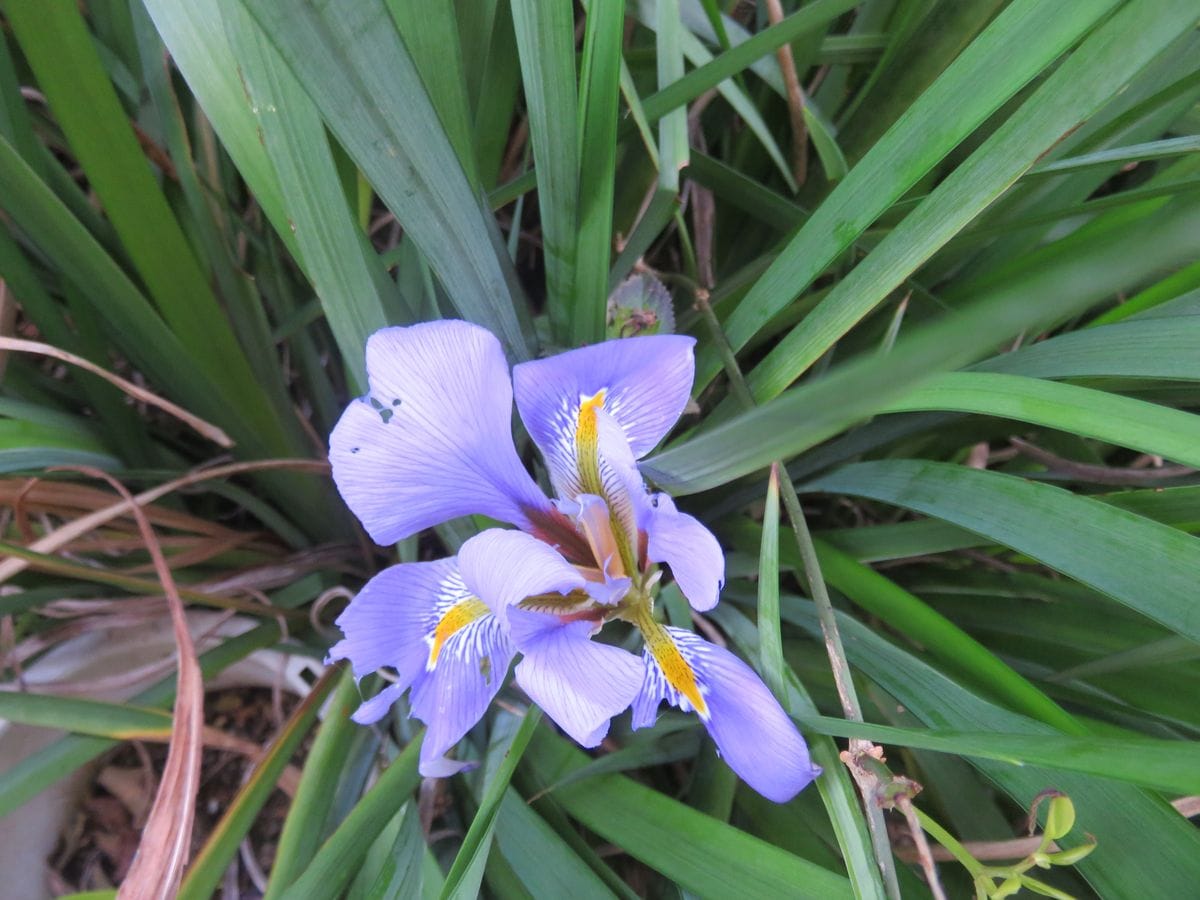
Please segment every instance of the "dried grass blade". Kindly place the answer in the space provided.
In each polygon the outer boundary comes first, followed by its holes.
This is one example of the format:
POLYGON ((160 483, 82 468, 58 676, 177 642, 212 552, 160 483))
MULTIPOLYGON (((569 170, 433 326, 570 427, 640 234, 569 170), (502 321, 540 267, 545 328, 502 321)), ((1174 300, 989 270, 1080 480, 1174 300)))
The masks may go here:
POLYGON ((155 406, 185 423, 206 438, 227 449, 234 446, 233 440, 219 427, 191 413, 179 406, 127 380, 108 371, 86 359, 48 344, 0 335, 0 350, 30 353, 46 356, 77 366, 107 381, 138 401, 155 406))
MULTIPOLYGON (((16 477, 0 479, 0 506, 19 507, 28 513, 44 513, 66 519, 109 507, 112 503, 112 493, 69 482, 16 477)), ((153 525, 202 535, 219 536, 240 533, 231 528, 179 510, 150 506, 145 512, 153 525)))
MULTIPOLYGON (((275 469, 295 469, 328 472, 328 463, 322 460, 294 459, 275 459, 231 464, 198 470, 82 517, 48 534, 31 544, 25 549, 42 554, 53 553, 77 538, 115 519, 149 504, 174 491, 204 481, 248 472, 275 469)), ((0 585, 30 566, 30 560, 13 557, 0 561, 0 585)))

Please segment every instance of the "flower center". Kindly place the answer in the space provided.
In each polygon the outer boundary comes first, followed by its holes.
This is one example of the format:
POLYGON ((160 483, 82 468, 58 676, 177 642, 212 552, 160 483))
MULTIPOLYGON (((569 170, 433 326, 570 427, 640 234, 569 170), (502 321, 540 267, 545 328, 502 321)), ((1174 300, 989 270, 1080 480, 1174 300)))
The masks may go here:
POLYGON ((598 496, 604 500, 608 522, 603 530, 608 533, 601 535, 600 523, 585 525, 585 532, 601 567, 607 567, 611 556, 614 571, 610 573, 637 578, 638 568, 636 541, 631 531, 635 529, 632 501, 627 495, 627 489, 610 467, 602 463, 600 452, 600 419, 608 391, 602 388, 591 396, 582 398, 577 420, 575 440, 579 485, 582 493, 598 496))

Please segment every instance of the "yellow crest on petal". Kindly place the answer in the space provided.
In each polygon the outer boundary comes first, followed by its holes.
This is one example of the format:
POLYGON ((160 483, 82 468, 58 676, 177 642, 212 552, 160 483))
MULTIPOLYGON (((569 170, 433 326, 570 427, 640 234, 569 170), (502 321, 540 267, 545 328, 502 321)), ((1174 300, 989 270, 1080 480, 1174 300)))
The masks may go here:
POLYGON ((593 395, 582 399, 577 419, 575 439, 580 485, 584 492, 602 495, 603 487, 599 469, 599 429, 597 411, 603 408, 607 393, 606 389, 601 389, 593 395))
POLYGON ((447 640, 464 627, 490 613, 489 608, 477 598, 470 597, 451 606, 442 616, 429 640, 430 646, 429 658, 426 664, 426 669, 431 671, 435 668, 441 651, 447 640))
POLYGON ((703 718, 708 718, 708 708, 692 666, 684 657, 666 630, 655 622, 653 628, 648 628, 639 621, 648 647, 669 685, 687 699, 695 711, 703 718))

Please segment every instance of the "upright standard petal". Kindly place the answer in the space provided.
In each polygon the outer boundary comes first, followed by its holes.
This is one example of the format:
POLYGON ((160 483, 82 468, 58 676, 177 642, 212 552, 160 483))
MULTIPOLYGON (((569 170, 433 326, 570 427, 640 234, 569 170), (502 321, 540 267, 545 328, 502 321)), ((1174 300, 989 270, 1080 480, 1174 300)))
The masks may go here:
POLYGON ((330 660, 348 659, 357 678, 386 666, 396 668, 397 681, 361 705, 352 718, 363 725, 375 722, 411 686, 411 714, 425 722, 428 730, 421 750, 420 771, 427 776, 446 775, 465 766, 441 757, 476 724, 502 685, 515 651, 501 624, 464 583, 454 558, 434 562, 402 564, 386 569, 371 579, 336 622, 346 636, 331 649, 330 660))
POLYGON ((667 494, 656 494, 650 501, 648 512, 643 515, 643 527, 647 534, 647 558, 653 562, 666 563, 679 587, 692 606, 699 611, 711 610, 717 603, 725 581, 725 567, 724 554, 717 540, 705 526, 692 516, 678 512, 672 499, 667 494))
POLYGON ((822 769, 811 762, 807 745, 776 699, 749 666, 728 651, 685 630, 659 626, 655 633, 647 635, 646 678, 634 705, 634 729, 652 724, 659 704, 663 699, 680 708, 696 711, 715 742, 723 759, 749 786, 773 802, 787 802, 819 775, 822 769))
POLYGON ((461 547, 458 559, 463 579, 469 590, 481 599, 502 620, 506 619, 508 608, 531 596, 551 593, 564 595, 585 587, 585 580, 576 568, 568 563, 554 548, 523 532, 499 529, 489 529, 469 539, 461 547))
MULTIPOLYGON (((579 482, 578 443, 589 426, 589 410, 602 409, 619 425, 635 459, 647 454, 675 424, 688 402, 694 378, 693 338, 679 335, 662 335, 614 340, 515 366, 513 374, 517 405, 525 426, 546 459, 560 496, 574 497, 560 487, 579 482)), ((584 483, 583 488, 588 493, 599 493, 584 483)))
POLYGON ((574 740, 585 747, 597 746, 607 733, 611 718, 628 708, 643 684, 645 664, 639 657, 620 648, 594 641, 590 637, 600 626, 600 622, 589 620, 566 621, 561 617, 518 609, 510 612, 510 628, 514 642, 524 655, 515 670, 518 685, 574 740))
POLYGON ((329 439, 334 480, 343 498, 377 543, 388 544, 457 516, 483 514, 527 529, 550 513, 549 503, 520 462, 511 435, 512 387, 500 342, 488 331, 463 321, 447 320, 379 330, 369 338, 365 357, 371 393, 348 406, 329 439))

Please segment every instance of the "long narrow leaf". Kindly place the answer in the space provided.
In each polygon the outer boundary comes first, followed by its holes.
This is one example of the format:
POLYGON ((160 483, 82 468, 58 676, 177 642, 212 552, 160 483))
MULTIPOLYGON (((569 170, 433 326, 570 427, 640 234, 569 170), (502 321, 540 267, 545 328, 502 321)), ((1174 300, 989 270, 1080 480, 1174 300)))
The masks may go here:
MULTIPOLYGON (((781 309, 817 277, 861 232, 992 112, 1081 36, 1096 20, 1115 5, 1109 0, 1094 0, 1074 5, 1068 17, 1033 0, 1019 0, 1010 4, 855 167, 815 212, 813 218, 792 240, 727 321, 728 337, 735 350, 740 348, 781 309)), ((698 383, 706 384, 720 367, 715 357, 705 356, 698 365, 698 383)), ((1047 125, 1061 120, 1047 117, 1047 125)))
POLYGON ((242 0, 314 102, 328 125, 413 238, 462 315, 493 330, 516 359, 528 359, 532 345, 520 322, 521 301, 506 255, 497 254, 494 223, 489 223, 476 190, 464 172, 382 0, 337 0, 331 4, 309 0, 284 6, 265 0, 242 0))
POLYGON ((1200 625, 1191 598, 1196 572, 1200 570, 1200 539, 1087 497, 1073 495, 1063 489, 1003 474, 940 463, 909 460, 856 463, 804 485, 806 491, 843 492, 896 504, 954 523, 1028 555, 1108 595, 1182 635, 1200 640, 1200 625))

